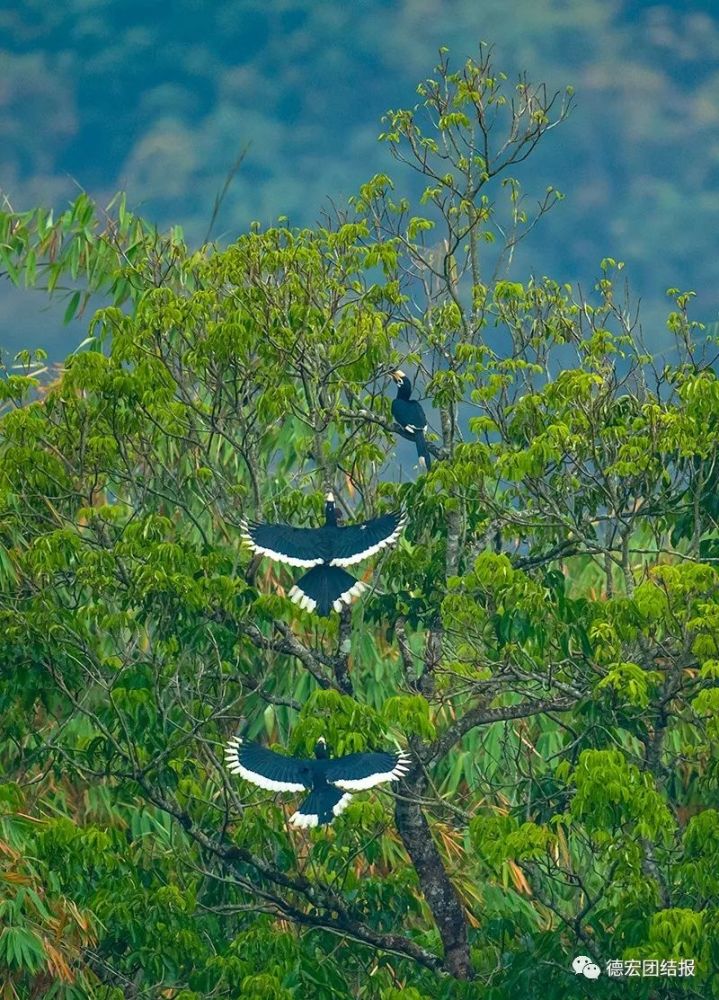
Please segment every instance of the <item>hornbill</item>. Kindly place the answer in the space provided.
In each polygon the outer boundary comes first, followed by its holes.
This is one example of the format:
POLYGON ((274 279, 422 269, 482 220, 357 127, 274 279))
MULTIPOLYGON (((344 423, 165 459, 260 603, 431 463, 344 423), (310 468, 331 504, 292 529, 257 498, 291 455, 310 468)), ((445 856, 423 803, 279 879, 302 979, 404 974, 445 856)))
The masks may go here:
POLYGON ((420 403, 415 399, 411 399, 412 383, 408 376, 400 370, 396 370, 390 373, 398 388, 397 395, 391 405, 391 411, 395 421, 415 443, 420 464, 429 470, 431 463, 430 456, 424 436, 427 426, 426 416, 420 403))
POLYGON ((349 605, 367 586, 342 568, 362 561, 384 548, 395 543, 405 525, 407 518, 405 511, 396 511, 364 522, 343 527, 338 524, 339 517, 332 492, 327 492, 325 507, 325 525, 319 528, 300 528, 283 524, 267 524, 243 519, 241 523, 241 535, 254 552, 293 566, 307 567, 311 569, 290 589, 288 596, 301 607, 322 616, 328 616, 331 610, 341 611, 343 605, 349 605))
POLYGON ((370 788, 380 783, 395 781, 403 777, 409 769, 410 757, 406 752, 359 752, 330 760, 326 740, 320 737, 315 747, 315 759, 303 759, 282 755, 237 736, 226 744, 226 763, 229 770, 262 788, 274 791, 311 791, 288 820, 294 827, 313 827, 328 824, 345 809, 352 797, 351 793, 370 788))

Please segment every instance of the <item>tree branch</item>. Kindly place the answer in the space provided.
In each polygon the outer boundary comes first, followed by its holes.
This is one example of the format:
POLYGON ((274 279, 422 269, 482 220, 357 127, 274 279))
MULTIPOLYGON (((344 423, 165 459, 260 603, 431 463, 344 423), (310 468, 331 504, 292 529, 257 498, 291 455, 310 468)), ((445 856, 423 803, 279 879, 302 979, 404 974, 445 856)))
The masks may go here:
POLYGON ((479 705, 467 712, 455 722, 432 744, 426 750, 422 758, 425 764, 445 756, 449 751, 466 733, 478 726, 550 712, 558 712, 570 710, 576 702, 572 700, 565 698, 531 701, 524 701, 516 705, 488 709, 485 705, 479 705))
POLYGON ((378 933, 353 917, 341 899, 329 888, 300 876, 291 877, 263 862, 246 849, 230 843, 214 841, 195 825, 188 813, 161 795, 139 771, 135 778, 149 800, 176 820, 192 840, 232 870, 239 886, 253 895, 261 895, 274 905, 281 914, 299 924, 319 928, 343 937, 348 937, 382 951, 393 953, 412 960, 432 971, 442 971, 442 962, 440 958, 402 935, 378 933), (297 894, 306 899, 313 913, 303 910, 285 898, 258 885, 256 880, 250 881, 233 867, 238 862, 251 868, 258 876, 278 887, 297 894))

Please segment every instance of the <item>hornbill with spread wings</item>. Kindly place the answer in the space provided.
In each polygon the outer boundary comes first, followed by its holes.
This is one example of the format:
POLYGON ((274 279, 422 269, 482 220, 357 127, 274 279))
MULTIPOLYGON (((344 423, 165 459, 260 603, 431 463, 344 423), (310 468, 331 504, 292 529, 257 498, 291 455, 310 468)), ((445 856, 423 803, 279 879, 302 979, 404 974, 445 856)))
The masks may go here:
POLYGON ((353 753, 331 760, 325 738, 320 738, 315 747, 315 760, 285 756, 237 736, 229 741, 226 747, 226 763, 229 770, 262 788, 274 791, 310 791, 288 821, 295 827, 312 827, 330 824, 346 807, 352 797, 352 793, 370 788, 380 783, 399 780, 408 772, 411 760, 405 751, 389 752, 382 751, 353 753))
POLYGON ((333 608, 338 613, 368 586, 354 577, 342 568, 362 561, 379 551, 395 543, 406 523, 406 513, 400 510, 361 523, 345 526, 338 525, 338 514, 332 492, 327 492, 325 507, 325 524, 319 528, 300 528, 284 524, 269 524, 243 519, 241 526, 242 537, 255 552, 289 565, 310 568, 290 590, 288 596, 301 607, 322 616, 328 616, 333 608))
POLYGON ((424 434, 427 428, 427 420, 422 405, 415 399, 411 399, 412 383, 408 376, 400 370, 395 370, 390 374, 397 386, 397 395, 391 404, 391 412, 396 423, 405 431, 407 436, 415 442, 419 463, 429 470, 431 461, 424 434))

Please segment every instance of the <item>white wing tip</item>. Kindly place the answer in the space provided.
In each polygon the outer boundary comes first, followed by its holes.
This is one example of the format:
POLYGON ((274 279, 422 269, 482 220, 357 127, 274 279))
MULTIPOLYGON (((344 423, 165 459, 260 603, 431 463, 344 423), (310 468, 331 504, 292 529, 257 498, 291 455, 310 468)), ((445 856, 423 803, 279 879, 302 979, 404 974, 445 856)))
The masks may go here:
POLYGON ((236 759, 239 748, 243 742, 241 737, 236 736, 227 741, 225 748, 225 755, 227 759, 236 759))
POLYGON ((411 756, 405 751, 399 751, 395 765, 392 771, 392 778, 389 780, 398 780, 404 777, 409 772, 412 762, 411 756))

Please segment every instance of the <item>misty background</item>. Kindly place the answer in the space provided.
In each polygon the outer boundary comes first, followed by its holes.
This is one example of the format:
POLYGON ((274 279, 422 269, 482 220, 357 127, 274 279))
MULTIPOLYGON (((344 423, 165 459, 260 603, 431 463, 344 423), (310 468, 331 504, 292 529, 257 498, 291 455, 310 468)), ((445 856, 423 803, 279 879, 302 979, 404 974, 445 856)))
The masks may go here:
MULTIPOLYGON (((576 108, 569 121, 551 132, 517 175, 531 197, 554 185, 567 196, 533 231, 516 256, 512 273, 516 280, 545 275, 591 290, 604 255, 623 260, 633 299, 640 299, 643 333, 652 351, 666 346, 667 287, 696 290, 693 318, 714 324, 719 312, 716 241, 719 219, 719 14, 715 0, 695 0, 690 4, 614 0, 370 0, 347 5, 325 0, 177 0, 172 4, 132 0, 13 0, 0 11, 0 189, 15 211, 42 204, 61 208, 83 188, 104 205, 119 188, 128 191, 128 205, 162 227, 181 224, 190 243, 203 242, 215 199, 241 149, 250 148, 222 204, 212 237, 228 243, 255 219, 265 226, 286 215, 290 225, 313 225, 331 200, 340 207, 374 172, 389 172, 400 190, 416 193, 415 179, 395 163, 377 137, 384 111, 417 103, 416 84, 433 71, 440 45, 449 46, 451 65, 458 68, 482 40, 493 44, 495 67, 514 79, 522 72, 553 89, 576 88, 576 108)), ((14 290, 0 279, 0 348, 44 347, 59 359, 81 341, 88 319, 63 326, 61 302, 49 306, 42 292, 14 290)))

